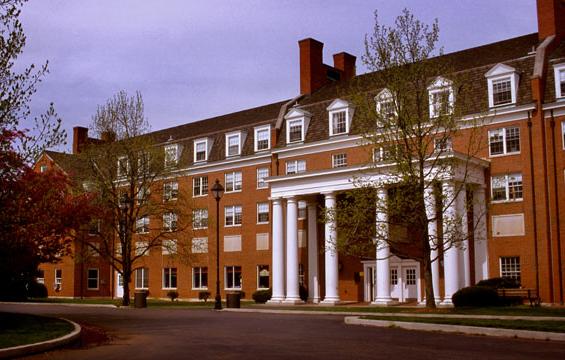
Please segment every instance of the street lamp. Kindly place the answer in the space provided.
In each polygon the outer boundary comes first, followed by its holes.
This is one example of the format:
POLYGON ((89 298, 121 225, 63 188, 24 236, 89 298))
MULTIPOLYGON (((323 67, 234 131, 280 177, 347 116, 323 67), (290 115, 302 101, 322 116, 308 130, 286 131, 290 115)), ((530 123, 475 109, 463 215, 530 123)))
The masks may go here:
POLYGON ((219 256, 220 253, 219 248, 219 203, 221 198, 224 191, 224 187, 220 183, 218 179, 216 179, 211 191, 216 201, 216 288, 215 303, 214 310, 221 310, 222 308, 220 290, 220 277, 219 256))

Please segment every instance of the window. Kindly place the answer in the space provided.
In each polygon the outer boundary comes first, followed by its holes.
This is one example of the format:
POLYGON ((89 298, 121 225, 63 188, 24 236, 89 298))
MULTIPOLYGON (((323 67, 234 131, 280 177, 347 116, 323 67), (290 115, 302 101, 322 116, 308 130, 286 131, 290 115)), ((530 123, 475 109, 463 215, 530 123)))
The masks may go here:
POLYGON ((44 274, 44 270, 40 269, 39 268, 38 273, 36 278, 36 282, 40 284, 44 284, 45 282, 44 274))
POLYGON ((347 155, 346 153, 342 153, 340 154, 336 154, 332 155, 332 166, 333 168, 346 167, 347 165, 347 155))
POLYGON ((269 250, 269 233, 257 233, 256 236, 256 249, 259 250, 269 250))
POLYGON ((429 99, 429 118, 436 118, 440 116, 450 115, 453 109, 454 99, 452 85, 451 81, 442 77, 437 77, 433 83, 428 87, 429 99))
POLYGON ((137 205, 143 206, 146 205, 149 199, 150 193, 150 188, 147 186, 140 186, 137 191, 137 197, 136 195, 137 205))
POLYGON ((296 119, 298 120, 293 120, 287 121, 287 141, 288 143, 305 141, 304 140, 304 120, 302 119, 296 119))
POLYGON ((162 254, 165 255, 172 255, 177 253, 177 240, 171 239, 164 239, 162 243, 162 254))
POLYGON ((266 150, 270 149, 270 126, 265 126, 263 127, 259 127, 254 129, 255 138, 255 142, 254 149, 256 152, 259 151, 266 150))
POLYGON ((101 227, 101 223, 100 219, 95 219, 97 220, 92 220, 89 224, 88 235, 91 236, 95 236, 99 234, 100 234, 101 227))
POLYGON ((416 285, 416 269, 414 268, 410 268, 406 269, 406 285, 416 285))
POLYGON ((492 130, 489 131, 489 151, 491 156, 495 155, 510 154, 520 153, 520 131, 519 127, 510 127, 508 128, 504 128, 492 130))
POLYGON ((242 224, 242 206, 240 205, 235 205, 231 206, 226 206, 225 209, 225 226, 238 226, 242 224))
POLYGON ((500 257, 500 273, 501 277, 508 277, 516 280, 520 285, 521 280, 520 257, 500 257))
POLYGON ((208 268, 206 267, 194 267, 192 273, 192 289, 207 289, 208 287, 208 268))
POLYGON ((176 289, 177 287, 177 268, 164 268, 163 271, 163 288, 166 289, 176 289))
POLYGON ((169 145, 165 146, 165 166, 168 167, 175 166, 178 164, 179 156, 178 145, 176 144, 172 144, 174 145, 169 145))
POLYGON ((261 189, 268 188, 268 184, 264 181, 269 175, 269 168, 265 167, 266 168, 258 168, 257 171, 257 189, 261 189))
POLYGON ((523 196, 522 175, 520 174, 512 174, 508 175, 494 176, 491 179, 491 193, 492 201, 507 201, 522 200, 523 196))
POLYGON ((206 139, 202 139, 200 140, 195 140, 194 143, 194 162, 200 162, 207 161, 207 156, 208 140, 206 139))
POLYGON ((201 196, 206 196, 208 193, 208 177, 206 176, 202 176, 198 177, 194 177, 193 180, 193 195, 194 197, 201 196))
POLYGON ((135 255, 138 256, 148 256, 149 254, 149 245, 147 241, 136 241, 135 246, 135 255))
POLYGON ((393 286, 398 284, 398 270, 395 268, 391 268, 390 271, 390 285, 394 285, 393 286))
POLYGON ((226 157, 232 156, 236 156, 241 154, 241 133, 239 132, 237 133, 226 134, 226 157))
POLYGON ((232 192, 241 191, 242 189, 242 173, 240 172, 232 172, 230 173, 226 173, 225 176, 225 192, 232 192))
POLYGON ((192 223, 193 229, 204 229, 208 227, 208 209, 193 209, 192 214, 192 223))
POLYGON ((241 235, 231 235, 229 236, 224 236, 224 252, 240 252, 242 249, 242 241, 241 235))
POLYGON ((242 279, 241 266, 225 266, 225 278, 226 290, 238 290, 242 288, 242 279))
POLYGON ((562 138, 563 146, 564 151, 565 149, 565 122, 564 120, 561 124, 562 138))
POLYGON ((493 104, 495 106, 508 104, 512 102, 511 81, 509 77, 507 78, 500 79, 492 82, 493 104))
POLYGON ((149 285, 149 269, 147 268, 139 268, 135 270, 135 288, 138 289, 148 289, 149 285))
POLYGON ((437 152, 444 152, 452 150, 452 143, 451 138, 446 137, 442 138, 434 139, 434 150, 437 152))
POLYGON ((192 245, 191 247, 192 253, 207 253, 208 251, 208 238, 206 237, 200 237, 196 238, 192 238, 192 245))
POLYGON ((377 123, 377 127, 383 127, 383 120, 386 121, 392 118, 396 115, 396 106, 391 92, 387 89, 383 89, 375 98, 376 106, 376 111, 378 116, 377 123))
POLYGON ((304 160, 292 160, 286 162, 286 173, 287 175, 301 173, 306 171, 306 161, 304 160))
POLYGON ((519 81, 519 77, 515 69, 509 66, 502 64, 497 64, 484 75, 487 79, 489 102, 489 107, 493 107, 510 105, 516 103, 518 82, 519 81))
POLYGON ((40 173, 43 173, 47 171, 48 170, 48 166, 46 165, 41 165, 40 168, 40 173))
POLYGON ((178 182, 169 182, 164 184, 163 196, 164 200, 164 201, 177 200, 178 196, 178 182))
POLYGON ((128 175, 130 170, 128 158, 124 156, 122 156, 118 158, 117 165, 117 176, 120 177, 124 177, 128 175))
POLYGON ((258 265, 257 268, 257 288, 260 289, 269 289, 270 285, 270 278, 269 265, 258 265))
POLYGON ((258 203, 257 206, 257 223, 259 224, 264 223, 268 223, 269 221, 269 203, 264 202, 266 203, 258 203))
POLYGON ((306 201, 301 201, 298 201, 298 219, 306 219, 307 215, 307 205, 306 201))
POLYGON ((139 234, 145 234, 149 232, 149 227, 150 221, 148 216, 145 216, 138 218, 136 222, 136 232, 139 234))
POLYGON ((342 110, 343 111, 339 111, 330 113, 331 119, 331 135, 335 135, 344 134, 348 132, 347 126, 346 111, 342 110))
POLYGON ((177 214, 172 212, 168 212, 163 215, 163 230, 169 232, 176 231, 177 229, 178 216, 177 214))
POLYGON ((62 269, 56 269, 55 272, 55 276, 54 287, 55 291, 60 291, 62 288, 62 269))
POLYGON ((151 160, 150 155, 148 152, 140 151, 138 154, 138 160, 137 158, 138 168, 138 174, 148 174, 150 170, 151 163, 150 160, 151 160))
POLYGON ((559 64, 554 66, 554 70, 555 88, 556 99, 565 98, 565 63, 561 64, 559 64))
POLYGON ((99 269, 97 268, 87 269, 87 289, 90 290, 98 290, 99 288, 99 269))
POLYGON ((298 267, 299 281, 299 286, 304 286, 305 280, 304 282, 305 278, 304 266, 301 262, 298 267))
POLYGON ((100 255, 100 243, 96 242, 88 242, 86 245, 86 255, 88 258, 93 257, 99 257, 100 255))

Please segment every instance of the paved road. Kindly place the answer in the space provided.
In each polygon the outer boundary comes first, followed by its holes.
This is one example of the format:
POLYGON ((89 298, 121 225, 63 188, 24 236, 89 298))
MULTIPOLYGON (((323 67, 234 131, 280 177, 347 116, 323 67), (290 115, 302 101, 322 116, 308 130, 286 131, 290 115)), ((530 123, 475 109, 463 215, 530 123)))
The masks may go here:
POLYGON ((553 342, 530 341, 424 332, 415 332, 391 328, 373 328, 344 325, 342 316, 326 315, 291 315, 215 312, 211 310, 181 309, 122 309, 62 306, 58 305, 0 305, 0 311, 12 311, 61 316, 86 325, 104 329, 112 339, 109 343, 85 348, 68 348, 34 356, 28 359, 168 359, 332 359, 543 359, 565 359, 565 344, 553 342))

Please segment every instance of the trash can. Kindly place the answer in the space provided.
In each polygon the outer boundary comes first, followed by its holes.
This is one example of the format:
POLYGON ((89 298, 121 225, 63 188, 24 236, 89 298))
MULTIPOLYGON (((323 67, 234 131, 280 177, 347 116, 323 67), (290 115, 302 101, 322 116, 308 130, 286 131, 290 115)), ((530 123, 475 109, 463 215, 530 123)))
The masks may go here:
POLYGON ((146 308, 147 306, 147 291, 143 290, 138 290, 134 292, 134 307, 137 308, 146 308))
POLYGON ((227 308, 240 308, 240 293, 229 293, 225 296, 227 296, 227 308))

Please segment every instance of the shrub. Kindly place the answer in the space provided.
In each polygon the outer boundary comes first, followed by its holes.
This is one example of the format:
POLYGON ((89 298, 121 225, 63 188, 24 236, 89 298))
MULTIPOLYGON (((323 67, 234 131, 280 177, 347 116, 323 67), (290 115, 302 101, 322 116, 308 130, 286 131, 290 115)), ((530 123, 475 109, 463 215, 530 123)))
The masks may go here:
POLYGON ((241 299, 245 298, 246 295, 244 291, 237 291, 236 294, 237 292, 240 296, 240 300, 241 299))
POLYGON ((515 279, 507 277, 497 277, 479 281, 476 285, 477 286, 490 287, 497 289, 502 288, 508 288, 506 289, 514 288, 518 288, 521 286, 520 285, 515 279))
POLYGON ((167 292, 167 297, 168 297, 173 301, 177 300, 179 296, 178 292, 174 290, 172 290, 167 292))
POLYGON ((253 300, 257 303, 265 303, 272 298, 272 290, 270 289, 268 290, 259 290, 255 291, 252 295, 253 300))
POLYGON ((472 286, 463 288, 456 292, 452 297, 452 301, 455 307, 481 307, 496 306, 500 304, 499 297, 496 290, 492 287, 478 286, 472 286))
POLYGON ((48 292, 46 287, 44 284, 38 283, 34 281, 34 282, 29 283, 28 288, 28 297, 33 298, 44 298, 48 297, 48 292))
POLYGON ((204 300, 205 304, 211 295, 209 291, 200 291, 198 296, 199 300, 204 300))

